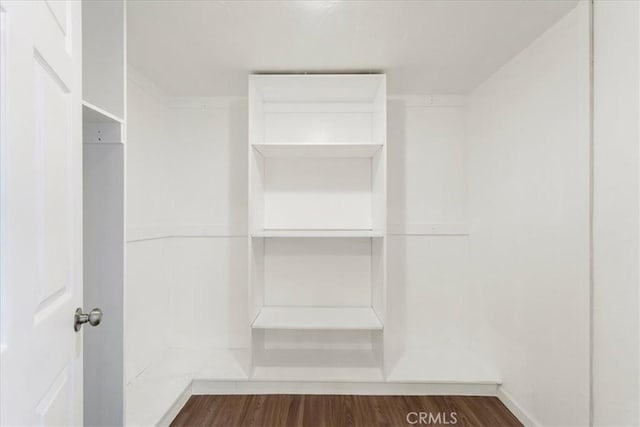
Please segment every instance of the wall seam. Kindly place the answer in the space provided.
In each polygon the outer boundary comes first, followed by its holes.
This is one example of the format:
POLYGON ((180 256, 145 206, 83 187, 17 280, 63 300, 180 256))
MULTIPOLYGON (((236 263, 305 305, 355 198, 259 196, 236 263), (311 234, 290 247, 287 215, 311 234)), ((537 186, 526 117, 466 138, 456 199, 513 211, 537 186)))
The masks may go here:
POLYGON ((594 16, 595 0, 590 0, 589 3, 589 363, 588 361, 589 369, 588 379, 589 387, 589 412, 588 417, 590 426, 594 426, 594 394, 593 373, 594 365, 593 361, 594 357, 594 262, 593 258, 594 250, 594 55, 594 16))

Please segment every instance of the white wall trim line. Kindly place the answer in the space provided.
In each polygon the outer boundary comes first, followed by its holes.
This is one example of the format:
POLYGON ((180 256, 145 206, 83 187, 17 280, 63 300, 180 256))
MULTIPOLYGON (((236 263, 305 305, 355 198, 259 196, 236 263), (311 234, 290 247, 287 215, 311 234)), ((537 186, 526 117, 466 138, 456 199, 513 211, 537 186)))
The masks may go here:
POLYGON ((170 238, 189 237, 247 237, 246 227, 239 225, 217 224, 179 224, 173 225, 157 224, 155 225, 145 225, 131 226, 127 227, 127 243, 170 238))
POLYGON ((469 229, 469 225, 466 223, 407 223, 403 224, 388 224, 388 235, 413 235, 417 236, 424 235, 463 236, 467 236, 470 234, 469 229))
MULTIPOLYGON (((197 237, 212 238, 235 237, 247 237, 246 226, 237 224, 153 224, 151 225, 134 225, 127 227, 126 239, 127 243, 172 238, 192 238, 197 237)), ((391 236, 466 236, 470 235, 468 223, 407 223, 405 224, 389 224, 387 234, 391 236)))
POLYGON ((515 400, 511 394, 504 390, 503 386, 499 386, 497 389, 496 397, 512 412, 525 427, 537 427, 542 425, 539 421, 534 418, 525 410, 515 400))
POLYGON ((202 109, 223 108, 227 108, 234 102, 247 102, 247 97, 237 96, 202 97, 197 97, 174 97, 170 99, 168 107, 170 108, 185 109, 202 109))
MULTIPOLYGON (((407 108, 442 107, 459 107, 467 105, 468 97, 464 95, 435 94, 429 95, 387 95, 387 101, 399 101, 404 102, 407 108)), ((187 96, 185 97, 169 97, 168 108, 206 109, 211 108, 226 108, 233 102, 247 102, 247 96, 215 96, 207 97, 187 96)), ((137 83, 139 79, 133 79, 137 83)))
POLYGON ((457 107, 466 106, 468 98, 466 95, 457 95, 435 94, 433 95, 387 95, 387 101, 403 101, 407 108, 438 107, 457 107))

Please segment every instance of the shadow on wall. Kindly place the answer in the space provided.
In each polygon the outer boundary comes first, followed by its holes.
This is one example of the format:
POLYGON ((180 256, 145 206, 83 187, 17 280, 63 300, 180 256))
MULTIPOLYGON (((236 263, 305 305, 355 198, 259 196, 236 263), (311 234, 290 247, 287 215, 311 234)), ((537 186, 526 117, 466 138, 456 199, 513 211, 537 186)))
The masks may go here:
POLYGON ((237 338, 230 338, 230 346, 236 348, 245 348, 250 346, 251 336, 251 329, 248 323, 248 274, 247 240, 243 235, 247 232, 248 226, 248 189, 248 106, 246 100, 230 101, 228 112, 229 125, 228 130, 229 148, 228 152, 229 175, 229 224, 233 234, 236 229, 241 236, 228 238, 227 242, 230 265, 238 265, 244 267, 240 269, 230 269, 229 278, 228 307, 237 307, 237 310, 227 310, 228 321, 227 325, 229 338, 238 334, 238 320, 243 321, 239 324, 244 326, 242 332, 237 338))
MULTIPOLYGON (((406 311, 393 308, 403 307, 403 303, 406 299, 406 267, 405 240, 403 236, 389 236, 387 243, 387 303, 385 329, 385 375, 389 374, 404 352, 406 337, 406 311)), ((406 150, 406 109, 404 100, 392 100, 387 103, 387 168, 388 172, 387 181, 388 185, 387 198, 388 224, 403 223, 405 216, 406 196, 405 192, 406 186, 405 168, 406 150)))

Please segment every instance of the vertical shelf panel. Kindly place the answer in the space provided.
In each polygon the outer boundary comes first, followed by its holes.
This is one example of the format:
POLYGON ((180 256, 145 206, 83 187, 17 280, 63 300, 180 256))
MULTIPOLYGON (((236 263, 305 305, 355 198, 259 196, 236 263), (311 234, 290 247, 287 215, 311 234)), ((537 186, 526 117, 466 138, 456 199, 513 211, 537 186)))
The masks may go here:
POLYGON ((84 420, 86 425, 122 425, 124 414, 124 276, 125 225, 124 202, 124 144, 83 144, 83 273, 84 290, 83 305, 86 310, 99 306, 105 314, 105 321, 99 327, 85 333, 83 342, 85 371, 84 386, 88 393, 84 401, 84 420))
POLYGON ((124 323, 125 277, 125 161, 126 75, 126 0, 83 0, 82 5, 83 115, 84 227, 83 267, 84 271, 84 308, 101 307, 105 314, 105 322, 84 336, 84 425, 125 425, 125 393, 124 368, 125 364, 124 337, 126 330, 124 323))

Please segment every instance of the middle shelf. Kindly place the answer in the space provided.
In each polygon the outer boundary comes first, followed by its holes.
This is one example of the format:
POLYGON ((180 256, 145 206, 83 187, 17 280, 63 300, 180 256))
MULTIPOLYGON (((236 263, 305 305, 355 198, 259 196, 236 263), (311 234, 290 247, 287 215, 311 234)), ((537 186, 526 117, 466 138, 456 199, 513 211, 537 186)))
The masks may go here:
POLYGON ((333 330, 383 330, 383 325, 372 307, 323 307, 263 306, 251 326, 255 329, 310 329, 333 330))
POLYGON ((382 144, 370 143, 325 143, 321 144, 315 143, 258 143, 251 146, 265 157, 298 158, 314 158, 318 157, 323 158, 371 158, 382 148, 382 144))
POLYGON ((377 230, 355 229, 280 229, 262 229, 251 232, 251 237, 259 238, 270 237, 325 237, 329 238, 334 237, 353 237, 376 238, 384 237, 384 232, 377 230))

